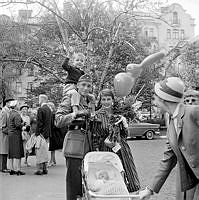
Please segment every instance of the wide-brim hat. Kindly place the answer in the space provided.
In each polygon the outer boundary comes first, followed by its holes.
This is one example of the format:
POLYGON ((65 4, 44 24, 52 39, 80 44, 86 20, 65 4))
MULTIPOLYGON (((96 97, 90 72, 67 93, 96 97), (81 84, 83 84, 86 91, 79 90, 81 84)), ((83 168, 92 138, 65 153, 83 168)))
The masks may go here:
POLYGON ((196 96, 199 97, 199 91, 191 89, 187 90, 184 94, 185 97, 194 96, 192 97, 196 96))
POLYGON ((12 108, 16 107, 18 102, 17 100, 12 100, 10 103, 9 107, 12 108))
POLYGON ((6 104, 7 102, 15 100, 14 98, 10 97, 6 98, 4 101, 6 104))
POLYGON ((24 104, 20 106, 20 110, 23 110, 21 109, 25 107, 29 108, 30 107, 26 104, 24 104))
POLYGON ((181 79, 180 79, 177 77, 169 77, 162 81, 155 84, 155 89, 154 87, 155 93, 156 95, 162 99, 167 101, 174 102, 182 102, 184 95, 184 84, 181 79))

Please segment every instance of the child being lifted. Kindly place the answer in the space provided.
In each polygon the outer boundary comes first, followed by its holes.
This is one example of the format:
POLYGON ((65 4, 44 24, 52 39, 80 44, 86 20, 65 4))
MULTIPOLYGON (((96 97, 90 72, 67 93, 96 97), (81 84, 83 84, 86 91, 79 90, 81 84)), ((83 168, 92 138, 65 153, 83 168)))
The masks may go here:
MULTIPOLYGON (((62 68, 66 71, 67 71, 67 76, 64 88, 63 89, 63 97, 68 96, 70 97, 71 105, 75 116, 78 111, 79 109, 78 110, 80 99, 80 95, 77 90, 77 83, 80 77, 86 73, 82 70, 84 70, 84 66, 86 58, 85 57, 83 53, 77 52, 79 53, 74 53, 72 58, 73 60, 72 65, 69 64, 69 59, 67 56, 62 64, 62 68)), ((91 102, 91 109, 90 107, 91 112, 91 116, 94 116, 95 114, 95 99, 94 95, 90 94, 88 96, 91 102)))

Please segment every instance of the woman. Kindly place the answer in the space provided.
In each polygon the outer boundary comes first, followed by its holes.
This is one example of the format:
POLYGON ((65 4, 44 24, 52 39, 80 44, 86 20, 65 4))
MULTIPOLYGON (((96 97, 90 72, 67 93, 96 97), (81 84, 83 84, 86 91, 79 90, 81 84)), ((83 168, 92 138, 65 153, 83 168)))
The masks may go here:
POLYGON ((92 88, 92 81, 91 77, 87 74, 81 76, 77 84, 77 88, 80 95, 80 99, 79 110, 77 113, 73 113, 71 104, 69 96, 64 96, 62 102, 59 106, 55 116, 56 127, 60 128, 64 127, 69 124, 68 131, 66 135, 64 142, 63 148, 63 152, 65 156, 66 162, 66 199, 71 200, 77 200, 78 196, 82 196, 81 167, 82 160, 84 155, 87 152, 90 150, 90 136, 87 131, 87 122, 86 118, 87 118, 89 113, 88 110, 90 106, 90 102, 89 101, 88 96, 92 88), (84 137, 85 141, 84 145, 76 144, 79 142, 73 143, 69 143, 74 135, 79 138, 80 137, 84 137), (86 149, 83 148, 84 150, 80 152, 78 149, 82 149, 84 146, 86 149), (84 152, 84 154, 80 154, 80 153, 84 152), (71 148, 71 153, 70 150, 70 146, 71 148))
POLYGON ((50 107, 50 108, 53 114, 52 117, 52 130, 51 135, 49 139, 49 151, 51 151, 51 156, 48 167, 56 166, 55 150, 63 149, 62 148, 65 135, 67 129, 66 128, 68 127, 64 127, 61 129, 62 128, 57 128, 54 123, 55 117, 55 111, 56 111, 54 103, 50 102, 49 101, 47 105, 50 107), (61 130, 65 129, 65 131, 63 131, 61 130))
POLYGON ((127 134, 127 124, 124 119, 126 119, 120 115, 115 115, 114 112, 114 105, 115 105, 113 92, 109 89, 105 89, 101 91, 100 98, 98 103, 100 107, 100 108, 96 113, 97 118, 99 118, 102 122, 102 130, 98 140, 99 142, 99 150, 102 151, 114 151, 120 158, 122 162, 125 171, 127 187, 129 192, 132 192, 136 191, 140 189, 140 184, 133 157, 129 146, 126 140, 127 134), (109 147, 105 144, 106 138, 111 135, 112 135, 112 139, 115 140, 117 145, 113 149, 109 147), (122 119, 124 123, 117 123, 118 119, 122 119))
POLYGON ((28 112, 29 106, 25 104, 21 106, 20 109, 21 113, 21 117, 23 121, 23 125, 24 125, 22 128, 22 137, 24 150, 25 158, 24 164, 28 166, 26 167, 28 167, 32 166, 28 163, 27 159, 28 161, 28 156, 29 154, 25 147, 28 139, 30 138, 30 117, 28 116, 28 112))
POLYGON ((10 175, 15 175, 13 174, 20 175, 25 175, 25 173, 21 171, 21 158, 24 157, 24 153, 22 137, 22 131, 23 121, 20 115, 16 109, 17 105, 17 100, 15 100, 10 102, 10 107, 11 109, 8 121, 8 131, 9 141, 9 151, 8 156, 10 160, 10 169, 11 167, 10 175))

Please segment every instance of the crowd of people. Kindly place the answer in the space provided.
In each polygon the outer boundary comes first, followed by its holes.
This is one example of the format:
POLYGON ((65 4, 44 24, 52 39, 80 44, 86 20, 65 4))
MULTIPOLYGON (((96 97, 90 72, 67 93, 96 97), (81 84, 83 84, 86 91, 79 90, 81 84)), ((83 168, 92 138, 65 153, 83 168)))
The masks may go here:
POLYGON ((0 138, 0 159, 1 163, 0 168, 1 172, 6 173, 10 173, 10 175, 26 175, 21 169, 21 161, 23 157, 25 166, 29 167, 31 166, 28 160, 28 155, 36 155, 37 170, 34 175, 48 174, 47 167, 56 166, 55 154, 55 150, 62 149, 63 142, 66 131, 59 129, 54 126, 54 114, 55 107, 53 103, 48 101, 48 97, 45 95, 39 95, 39 103, 42 107, 39 107, 36 115, 29 112, 29 107, 26 103, 18 107, 18 101, 13 98, 8 98, 5 100, 5 104, 1 111, 0 116, 1 131, 0 138), (45 151, 41 151, 42 147, 34 148, 39 141, 36 140, 36 136, 40 136, 45 144, 45 151), (30 142, 31 138, 35 139, 33 142, 34 149, 29 150, 27 143, 30 142), (48 164, 48 151, 52 152, 51 153, 51 158, 48 164), (44 158, 45 162, 42 162, 44 158))
POLYGON ((25 155, 25 164, 29 167, 28 158, 30 152, 27 143, 31 146, 31 151, 35 150, 37 167, 36 175, 41 175, 48 174, 48 166, 56 166, 55 149, 62 149, 66 162, 66 200, 75 200, 82 195, 82 178, 81 169, 82 161, 86 153, 90 151, 107 151, 116 153, 119 157, 122 163, 124 170, 123 177, 129 192, 139 191, 140 199, 149 199, 152 194, 158 193, 173 168, 177 163, 178 168, 177 185, 178 199, 195 200, 199 200, 199 136, 198 132, 199 124, 199 106, 195 105, 183 105, 184 91, 184 87, 183 83, 179 78, 173 77, 168 78, 160 82, 155 84, 154 104, 165 114, 167 123, 168 131, 167 135, 168 139, 167 143, 167 147, 164 153, 164 159, 160 162, 160 167, 151 185, 142 190, 131 150, 127 142, 128 124, 126 119, 122 114, 117 112, 114 92, 110 89, 101 89, 97 103, 92 90, 92 78, 88 73, 84 73, 85 56, 80 53, 74 54, 73 65, 69 65, 69 60, 67 57, 61 67, 68 72, 66 83, 63 90, 63 97, 57 109, 52 102, 49 102, 48 97, 44 94, 39 95, 39 103, 40 107, 38 108, 36 118, 32 118, 27 115, 28 106, 23 104, 20 108, 21 115, 17 109, 17 101, 14 99, 7 99, 1 113, 0 124, 1 122, 0 143, 1 171, 19 175, 25 174, 21 169, 21 160, 25 155), (49 162, 47 154, 47 150, 51 151, 51 158, 49 162), (9 165, 7 165, 7 157, 9 161, 9 165))

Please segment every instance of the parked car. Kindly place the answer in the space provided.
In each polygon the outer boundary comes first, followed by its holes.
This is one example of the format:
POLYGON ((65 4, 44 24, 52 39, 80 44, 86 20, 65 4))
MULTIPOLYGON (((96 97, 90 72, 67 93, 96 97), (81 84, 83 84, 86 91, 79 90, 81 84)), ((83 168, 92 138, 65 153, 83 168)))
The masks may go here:
POLYGON ((141 123, 131 123, 128 128, 128 138, 139 137, 143 137, 143 136, 147 139, 151 140, 153 139, 155 135, 160 135, 160 124, 141 123))

